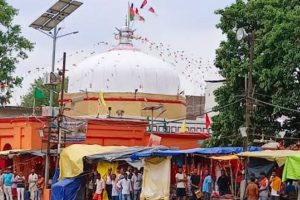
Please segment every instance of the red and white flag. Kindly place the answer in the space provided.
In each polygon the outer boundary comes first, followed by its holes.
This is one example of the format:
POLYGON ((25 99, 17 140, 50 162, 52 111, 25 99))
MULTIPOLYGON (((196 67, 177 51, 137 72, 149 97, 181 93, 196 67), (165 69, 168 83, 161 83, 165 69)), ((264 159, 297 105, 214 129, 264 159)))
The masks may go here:
POLYGON ((208 129, 209 128, 211 123, 210 119, 208 115, 208 113, 206 113, 206 121, 205 119, 206 129, 208 129))
POLYGON ((140 7, 142 10, 144 8, 147 3, 147 0, 144 0, 141 6, 140 7))
POLYGON ((153 7, 151 7, 147 10, 150 12, 154 14, 156 14, 156 13, 153 7))

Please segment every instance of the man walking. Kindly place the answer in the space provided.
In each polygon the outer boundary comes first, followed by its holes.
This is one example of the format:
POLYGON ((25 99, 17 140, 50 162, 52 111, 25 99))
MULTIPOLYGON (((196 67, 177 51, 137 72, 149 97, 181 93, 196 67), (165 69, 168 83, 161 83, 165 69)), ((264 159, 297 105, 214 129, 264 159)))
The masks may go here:
POLYGON ((196 191, 199 190, 200 186, 200 175, 198 175, 198 173, 196 172, 198 172, 197 168, 194 168, 193 172, 191 176, 191 184, 192 188, 193 200, 197 200, 198 199, 196 195, 196 191))
POLYGON ((112 168, 109 168, 105 178, 103 179, 105 179, 106 187, 105 186, 108 198, 108 200, 112 200, 112 182, 111 178, 112 174, 112 168))
POLYGON ((25 190, 25 177, 22 172, 18 172, 20 173, 15 177, 16 186, 17 190, 17 199, 20 200, 24 200, 25 190))
POLYGON ((100 174, 97 174, 96 185, 96 190, 94 195, 93 196, 93 200, 102 200, 103 198, 103 192, 105 188, 105 184, 103 179, 102 179, 100 174))
POLYGON ((36 174, 34 168, 33 170, 32 168, 31 173, 28 178, 29 189, 28 187, 30 194, 30 199, 32 200, 36 200, 37 198, 37 189, 38 191, 37 185, 38 179, 38 175, 36 174))
POLYGON ((122 199, 120 200, 131 200, 130 196, 131 186, 131 182, 128 178, 128 177, 127 173, 124 173, 124 178, 119 181, 118 186, 120 188, 122 188, 122 199))
POLYGON ((38 176, 37 188, 38 186, 37 196, 37 200, 42 200, 43 191, 44 187, 45 181, 44 177, 40 174, 38 176))
POLYGON ((3 177, 4 187, 4 191, 6 199, 7 200, 13 200, 12 192, 12 188, 13 178, 14 177, 12 173, 11 172, 11 168, 8 168, 6 173, 5 173, 3 177))
POLYGON ((268 190, 269 182, 265 172, 261 172, 260 174, 261 176, 261 180, 259 182, 259 199, 262 200, 268 200, 268 192, 269 194, 268 190))
POLYGON ((226 175, 224 170, 221 171, 221 176, 218 178, 217 183, 219 190, 220 196, 222 196, 226 194, 230 193, 230 178, 226 175))
POLYGON ((250 182, 247 187, 246 190, 246 194, 247 200, 258 200, 259 190, 257 184, 255 182, 255 177, 251 177, 250 182))
POLYGON ((135 167, 134 172, 132 176, 132 179, 131 179, 133 186, 133 200, 139 200, 140 198, 141 189, 142 181, 142 175, 143 174, 139 173, 138 168, 137 170, 135 167))
POLYGON ((209 173, 208 170, 206 173, 205 171, 206 177, 204 179, 202 187, 202 191, 204 196, 204 200, 209 200, 211 195, 212 189, 212 178, 209 173))
POLYGON ((271 178, 270 177, 271 187, 271 199, 274 200, 279 200, 280 196, 281 184, 281 180, 276 174, 276 172, 273 172, 271 178))
POLYGON ((176 195, 178 200, 185 200, 186 194, 186 176, 183 172, 183 171, 182 167, 179 167, 178 170, 178 172, 175 177, 176 177, 176 184, 177 188, 176 191, 176 195))

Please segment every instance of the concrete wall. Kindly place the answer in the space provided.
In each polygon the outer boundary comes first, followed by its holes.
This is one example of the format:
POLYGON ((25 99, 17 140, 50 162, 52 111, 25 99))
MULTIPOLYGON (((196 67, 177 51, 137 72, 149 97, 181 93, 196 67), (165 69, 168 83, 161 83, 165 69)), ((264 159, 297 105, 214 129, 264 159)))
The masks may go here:
MULTIPOLYGON (((205 98, 205 110, 207 111, 211 111, 213 107, 215 107, 217 104, 215 100, 215 98, 214 91, 223 85, 224 81, 206 81, 205 98)), ((217 112, 213 112, 209 113, 210 118, 211 117, 217 114, 217 112)))
POLYGON ((108 115, 108 107, 111 107, 111 117, 117 117, 117 110, 124 110, 124 117, 145 117, 151 117, 151 111, 142 109, 146 106, 154 106, 162 104, 163 108, 159 110, 154 111, 154 119, 159 115, 159 118, 172 119, 184 118, 186 115, 186 101, 184 97, 180 96, 165 95, 161 95, 138 93, 136 95, 133 93, 105 93, 104 96, 107 107, 102 106, 104 105, 99 106, 98 97, 99 93, 88 93, 87 95, 84 93, 76 93, 72 94, 65 94, 66 107, 70 109, 65 112, 65 115, 70 116, 85 116, 96 117, 98 113, 102 116, 108 115), (164 109, 165 111, 160 116, 160 114, 164 109))

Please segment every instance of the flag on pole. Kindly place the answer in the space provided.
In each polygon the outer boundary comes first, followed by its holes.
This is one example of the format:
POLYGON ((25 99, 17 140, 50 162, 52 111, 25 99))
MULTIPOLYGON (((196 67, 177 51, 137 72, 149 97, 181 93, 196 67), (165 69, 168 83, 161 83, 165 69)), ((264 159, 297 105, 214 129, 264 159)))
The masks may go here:
POLYGON ((147 3, 147 0, 144 0, 141 6, 140 7, 142 10, 147 3))
POLYGON ((133 21, 134 20, 135 12, 133 3, 131 3, 131 5, 129 9, 129 21, 133 21))
POLYGON ((206 129, 208 129, 209 128, 211 123, 210 119, 208 115, 208 113, 206 113, 206 122, 205 120, 206 125, 206 129))
POLYGON ((40 100, 47 98, 46 97, 44 94, 42 89, 38 87, 35 87, 34 92, 34 98, 40 100))
POLYGON ((183 133, 187 132, 186 121, 187 120, 183 120, 181 127, 179 130, 179 133, 183 133))
POLYGON ((104 95, 101 91, 99 94, 99 96, 98 100, 99 104, 101 104, 105 107, 107 107, 104 97, 104 95))
POLYGON ((156 13, 153 7, 151 7, 147 10, 150 12, 156 15, 156 13))

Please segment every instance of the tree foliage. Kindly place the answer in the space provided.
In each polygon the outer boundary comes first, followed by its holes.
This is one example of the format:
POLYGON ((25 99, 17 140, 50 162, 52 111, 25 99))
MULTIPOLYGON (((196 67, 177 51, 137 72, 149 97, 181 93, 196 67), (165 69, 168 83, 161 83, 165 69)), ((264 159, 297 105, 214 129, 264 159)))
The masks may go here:
MULTIPOLYGON (((215 11, 220 17, 220 21, 217 26, 227 37, 226 41, 222 41, 216 52, 216 58, 215 65, 226 79, 225 83, 222 87, 215 91, 216 99, 220 113, 212 119, 213 140, 211 140, 211 145, 240 145, 242 140, 238 131, 239 127, 244 126, 245 118, 245 100, 238 101, 245 96, 245 77, 249 68, 249 45, 247 41, 236 41, 236 28, 244 27, 248 33, 255 31, 255 39, 253 81, 254 89, 253 98, 269 103, 296 110, 299 108, 300 100, 300 70, 299 66, 300 60, 300 0, 253 0, 246 2, 242 0, 237 0, 235 3, 223 9, 215 11)), ((256 109, 252 112, 251 119, 251 131, 250 140, 259 134, 272 135, 281 130, 286 129, 290 131, 290 136, 300 136, 299 132, 300 128, 300 113, 282 108, 281 107, 262 104, 255 100, 256 109), (284 127, 280 126, 277 119, 282 116, 286 116, 290 119, 284 122, 284 127)))
MULTIPOLYGON (((39 88, 43 93, 45 97, 44 99, 36 99, 35 101, 35 105, 36 107, 49 106, 49 102, 50 90, 52 86, 54 91, 53 96, 53 106, 56 107, 59 105, 59 101, 57 100, 61 97, 59 95, 61 91, 61 84, 59 84, 55 86, 44 85, 43 83, 43 79, 40 77, 39 77, 32 83, 28 91, 21 99, 21 106, 26 107, 33 107, 34 97, 35 96, 34 94, 35 88, 39 88)), ((65 81, 65 85, 64 90, 66 93, 68 86, 68 80, 66 77, 65 81)))
POLYGON ((16 64, 22 59, 26 59, 27 57, 26 51, 33 49, 33 44, 28 41, 25 37, 21 36, 21 27, 18 25, 14 25, 13 22, 14 17, 17 15, 17 10, 7 4, 5 0, 0 0, 0 106, 7 104, 12 96, 12 91, 15 86, 20 86, 22 81, 22 77, 17 76, 13 74, 16 68, 16 64))

